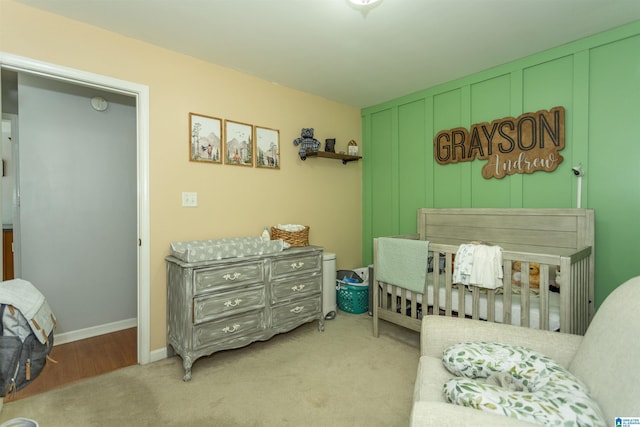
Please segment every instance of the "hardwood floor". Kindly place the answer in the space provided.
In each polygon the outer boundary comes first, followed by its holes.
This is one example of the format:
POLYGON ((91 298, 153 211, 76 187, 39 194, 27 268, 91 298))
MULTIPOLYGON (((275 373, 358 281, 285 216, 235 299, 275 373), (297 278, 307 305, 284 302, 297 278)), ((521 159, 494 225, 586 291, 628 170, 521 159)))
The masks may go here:
POLYGON ((58 363, 47 362, 41 374, 31 383, 13 395, 5 397, 5 403, 47 391, 87 378, 99 375, 132 365, 137 363, 137 327, 86 339, 54 346, 49 357, 58 363))

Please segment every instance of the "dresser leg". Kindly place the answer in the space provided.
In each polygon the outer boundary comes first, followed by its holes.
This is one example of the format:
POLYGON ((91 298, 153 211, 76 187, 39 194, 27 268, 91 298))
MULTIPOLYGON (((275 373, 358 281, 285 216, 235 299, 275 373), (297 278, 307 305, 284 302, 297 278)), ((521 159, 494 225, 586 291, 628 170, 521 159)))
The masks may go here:
POLYGON ((325 331, 324 330, 324 319, 320 317, 318 325, 318 330, 321 332, 325 331))
POLYGON ((183 359, 183 365, 185 372, 183 379, 184 382, 190 381, 191 377, 192 377, 191 373, 191 369, 193 362, 190 356, 184 356, 183 359))

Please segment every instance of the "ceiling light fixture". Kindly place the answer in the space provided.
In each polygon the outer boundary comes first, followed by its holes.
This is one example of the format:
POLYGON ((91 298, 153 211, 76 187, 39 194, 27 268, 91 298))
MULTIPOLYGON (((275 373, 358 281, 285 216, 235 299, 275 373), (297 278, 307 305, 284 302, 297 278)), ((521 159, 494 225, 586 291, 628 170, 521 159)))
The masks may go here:
POLYGON ((366 6, 371 5, 380 0, 349 0, 351 3, 357 6, 366 6))
POLYGON ((382 4, 382 0, 345 0, 345 1, 349 7, 360 12, 365 19, 369 12, 376 8, 382 4))

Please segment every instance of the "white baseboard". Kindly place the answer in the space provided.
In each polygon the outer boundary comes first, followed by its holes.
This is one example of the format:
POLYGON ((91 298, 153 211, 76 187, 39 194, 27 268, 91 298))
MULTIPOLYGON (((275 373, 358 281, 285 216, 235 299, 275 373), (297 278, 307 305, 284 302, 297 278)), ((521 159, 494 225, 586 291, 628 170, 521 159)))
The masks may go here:
MULTIPOLYGON (((137 318, 132 318, 87 328, 58 334, 54 334, 54 345, 58 345, 93 337, 126 329, 138 326, 137 325, 137 318)), ((165 351, 165 358, 166 356, 166 349, 165 351)))
POLYGON ((166 347, 164 347, 150 352, 150 362, 155 362, 167 358, 167 351, 166 347))

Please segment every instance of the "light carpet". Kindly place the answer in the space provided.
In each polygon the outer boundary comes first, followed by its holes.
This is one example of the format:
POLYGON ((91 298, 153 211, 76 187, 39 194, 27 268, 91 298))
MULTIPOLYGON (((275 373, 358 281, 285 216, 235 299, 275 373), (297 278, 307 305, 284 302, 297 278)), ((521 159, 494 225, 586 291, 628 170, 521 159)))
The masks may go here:
POLYGON ((325 332, 318 332, 318 322, 307 323, 290 332, 238 349, 220 352, 197 360, 193 365, 191 382, 182 381, 184 371, 180 357, 174 357, 146 365, 135 365, 35 396, 15 401, 6 400, 0 416, 0 423, 13 418, 23 417, 37 421, 41 427, 74 426, 380 426, 408 426, 414 384, 419 356, 419 333, 381 321, 379 339, 372 336, 372 319, 367 314, 355 315, 339 312, 335 320, 325 321, 325 332))

